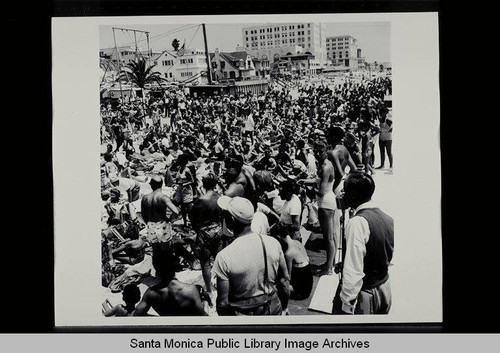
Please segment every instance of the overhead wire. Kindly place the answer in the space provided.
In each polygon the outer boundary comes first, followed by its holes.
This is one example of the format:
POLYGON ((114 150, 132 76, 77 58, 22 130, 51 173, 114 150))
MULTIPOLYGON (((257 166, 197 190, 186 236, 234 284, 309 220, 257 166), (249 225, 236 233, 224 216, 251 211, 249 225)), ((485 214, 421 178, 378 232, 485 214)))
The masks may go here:
MULTIPOLYGON (((176 33, 200 26, 199 24, 188 24, 177 28, 161 33, 151 36, 149 38, 150 43, 164 38, 176 33)), ((134 41, 127 42, 122 45, 124 46, 130 46, 130 45, 135 43, 135 39, 134 41)), ((147 41, 147 39, 140 39, 142 40, 137 40, 137 43, 147 41)))

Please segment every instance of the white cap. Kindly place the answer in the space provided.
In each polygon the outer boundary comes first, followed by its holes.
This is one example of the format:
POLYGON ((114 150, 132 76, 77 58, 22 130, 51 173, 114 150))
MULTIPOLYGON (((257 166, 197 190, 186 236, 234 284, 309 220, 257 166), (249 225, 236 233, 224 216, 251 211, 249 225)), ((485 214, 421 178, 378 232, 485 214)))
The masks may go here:
POLYGON ((235 219, 244 224, 251 224, 254 214, 254 208, 252 203, 248 199, 241 197, 237 196, 233 198, 223 195, 217 200, 217 204, 224 210, 227 210, 235 219))

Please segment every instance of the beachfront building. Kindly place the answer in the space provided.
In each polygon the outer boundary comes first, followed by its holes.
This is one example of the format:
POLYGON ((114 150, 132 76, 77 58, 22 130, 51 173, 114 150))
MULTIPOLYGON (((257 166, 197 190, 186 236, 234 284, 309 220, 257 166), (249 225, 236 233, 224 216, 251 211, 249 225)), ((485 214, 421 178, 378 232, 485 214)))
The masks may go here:
POLYGON ((281 56, 279 60, 274 62, 273 69, 273 73, 283 73, 288 72, 294 75, 314 75, 318 73, 322 70, 323 66, 319 61, 315 60, 313 55, 305 53, 294 54, 288 53, 288 54, 281 56))
POLYGON ((210 59, 212 67, 213 79, 218 81, 231 79, 234 80, 245 80, 256 79, 257 73, 252 57, 245 51, 225 52, 221 52, 217 49, 210 55, 211 59, 210 59))
POLYGON ((121 64, 124 65, 134 60, 139 56, 147 59, 152 58, 157 56, 162 52, 152 51, 137 51, 133 48, 129 46, 121 46, 123 47, 118 47, 104 48, 99 50, 99 55, 100 59, 105 59, 110 60, 114 62, 121 60, 121 64))
POLYGON ((161 54, 156 57, 152 58, 151 64, 156 65, 152 70, 160 73, 162 78, 168 81, 176 81, 176 77, 177 77, 175 68, 176 66, 175 64, 177 60, 177 56, 172 52, 164 50, 161 54))
POLYGON ((364 59, 361 54, 362 50, 358 47, 357 40, 353 37, 349 35, 344 35, 340 36, 330 36, 326 38, 327 57, 331 61, 333 66, 340 66, 354 70, 364 66, 364 59))
POLYGON ((265 58, 271 61, 280 61, 281 57, 299 54, 308 54, 312 58, 322 65, 326 64, 326 28, 324 24, 308 22, 302 23, 272 23, 248 26, 242 29, 242 40, 245 49, 251 56, 263 60, 265 58))
POLYGON ((271 70, 271 64, 267 56, 261 57, 263 58, 252 57, 252 60, 254 64, 256 72, 256 75, 262 78, 267 78, 270 76, 271 70))
POLYGON ((186 49, 183 55, 179 56, 177 52, 164 50, 161 54, 152 59, 152 64, 156 65, 153 70, 159 72, 163 78, 169 82, 176 82, 188 84, 204 84, 208 82, 207 74, 207 66, 205 52, 201 50, 193 48, 194 49, 186 49))

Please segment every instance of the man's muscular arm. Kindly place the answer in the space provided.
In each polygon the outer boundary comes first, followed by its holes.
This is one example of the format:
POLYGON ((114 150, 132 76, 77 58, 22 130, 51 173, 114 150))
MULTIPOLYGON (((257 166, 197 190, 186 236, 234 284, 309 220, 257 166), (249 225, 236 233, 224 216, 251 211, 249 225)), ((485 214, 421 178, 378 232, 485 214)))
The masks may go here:
POLYGON ((164 196, 163 199, 167 207, 171 209, 170 210, 176 214, 179 214, 179 210, 178 209, 166 195, 162 195, 164 196))
POLYGON ((229 292, 229 281, 222 279, 221 278, 217 276, 217 294, 216 304, 217 312, 220 316, 224 316, 228 314, 229 308, 228 294, 229 292))
POLYGON ((357 167, 349 152, 348 153, 348 164, 350 168, 350 172, 353 171, 357 170, 357 167))

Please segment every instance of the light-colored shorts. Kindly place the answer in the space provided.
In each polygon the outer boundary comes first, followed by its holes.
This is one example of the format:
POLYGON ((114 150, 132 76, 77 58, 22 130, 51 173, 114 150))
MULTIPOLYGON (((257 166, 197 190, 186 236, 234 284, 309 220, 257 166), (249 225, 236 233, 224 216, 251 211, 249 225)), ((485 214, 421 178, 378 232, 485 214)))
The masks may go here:
POLYGON ((160 221, 158 222, 148 222, 146 227, 147 231, 147 238, 149 242, 153 244, 156 243, 171 243, 173 236, 172 228, 171 224, 165 221, 160 221))

